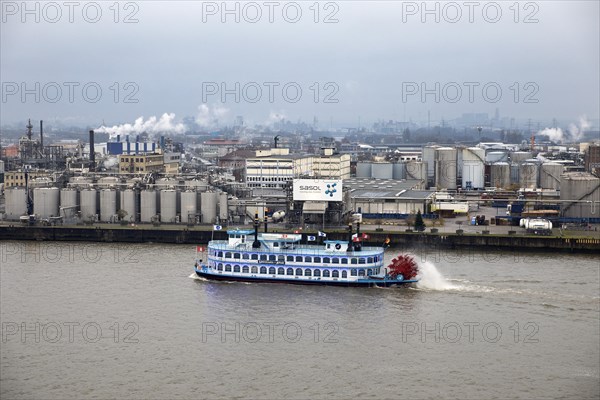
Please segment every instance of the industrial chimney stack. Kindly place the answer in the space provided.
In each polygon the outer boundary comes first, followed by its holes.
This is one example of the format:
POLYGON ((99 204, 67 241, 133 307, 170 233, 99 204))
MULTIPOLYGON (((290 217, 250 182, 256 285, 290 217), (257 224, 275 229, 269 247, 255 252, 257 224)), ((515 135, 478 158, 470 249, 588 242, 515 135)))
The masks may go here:
POLYGON ((94 135, 94 131, 90 129, 89 134, 90 153, 89 157, 90 163, 90 172, 94 172, 95 170, 95 152, 94 135))

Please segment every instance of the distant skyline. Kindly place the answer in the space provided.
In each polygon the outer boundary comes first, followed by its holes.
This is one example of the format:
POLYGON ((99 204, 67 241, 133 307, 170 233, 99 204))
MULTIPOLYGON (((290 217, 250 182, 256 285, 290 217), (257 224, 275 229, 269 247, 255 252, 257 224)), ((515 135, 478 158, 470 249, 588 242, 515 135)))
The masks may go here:
POLYGON ((187 116, 209 129, 217 125, 232 125, 239 114, 249 124, 270 124, 281 118, 311 123, 316 116, 322 127, 367 126, 379 120, 426 122, 430 112, 432 122, 450 121, 466 113, 486 113, 493 117, 498 107, 502 117, 551 123, 553 119, 575 124, 584 116, 595 125, 600 117, 600 55, 599 2, 571 2, 563 1, 519 3, 518 14, 512 2, 480 2, 472 11, 459 1, 454 9, 445 3, 427 2, 431 14, 420 9, 422 2, 318 2, 318 16, 313 2, 279 3, 270 11, 263 3, 226 3, 233 14, 222 13, 221 2, 154 2, 119 3, 118 14, 112 3, 99 2, 100 11, 86 5, 70 10, 60 2, 57 10, 31 1, 29 14, 20 9, 22 2, 1 2, 2 22, 0 29, 0 65, 2 88, 0 125, 11 124, 31 118, 82 126, 134 124, 136 119, 172 115, 174 127, 187 116), (272 11, 273 23, 267 21, 272 11))

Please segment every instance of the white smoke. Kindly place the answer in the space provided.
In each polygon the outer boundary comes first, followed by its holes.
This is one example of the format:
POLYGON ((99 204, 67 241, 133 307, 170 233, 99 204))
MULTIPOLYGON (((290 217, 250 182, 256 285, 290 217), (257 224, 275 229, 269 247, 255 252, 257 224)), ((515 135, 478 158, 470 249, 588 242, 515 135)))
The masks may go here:
POLYGON ((219 124, 219 120, 227 116, 230 110, 222 106, 214 105, 210 107, 205 103, 198 106, 198 113, 194 121, 201 127, 205 129, 209 129, 216 128, 219 124))
POLYGON ((537 136, 546 136, 552 141, 557 142, 561 142, 570 141, 577 142, 581 140, 585 132, 590 129, 591 125, 586 116, 585 115, 579 117, 578 123, 573 123, 569 124, 569 128, 566 132, 559 128, 546 128, 542 130, 538 131, 537 136))
POLYGON ((541 136, 546 136, 548 137, 550 141, 557 142, 561 142, 563 141, 565 137, 564 133, 561 128, 546 128, 538 132, 536 136, 543 135, 541 136))
POLYGON ((186 127, 183 123, 174 123, 175 113, 165 113, 159 118, 152 116, 145 120, 143 116, 137 118, 133 124, 127 123, 110 127, 102 126, 98 128, 94 132, 108 133, 112 139, 118 135, 140 134, 145 132, 150 135, 169 133, 175 133, 180 134, 186 132, 186 127))
POLYGON ((286 119, 286 115, 284 113, 280 112, 279 113, 271 111, 267 119, 264 123, 265 127, 266 126, 272 127, 275 124, 280 122, 286 119))
POLYGON ((569 131, 574 140, 574 141, 578 141, 583 138, 584 132, 590 129, 591 125, 586 116, 585 115, 580 117, 579 118, 578 125, 571 123, 569 126, 569 131))

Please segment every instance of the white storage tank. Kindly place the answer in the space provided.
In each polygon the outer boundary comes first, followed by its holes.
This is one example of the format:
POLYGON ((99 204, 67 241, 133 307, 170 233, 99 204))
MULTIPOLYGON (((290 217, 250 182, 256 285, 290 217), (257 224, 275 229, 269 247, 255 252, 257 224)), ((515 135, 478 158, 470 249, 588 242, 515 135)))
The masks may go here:
POLYGON ((196 219, 197 209, 197 193, 192 190, 188 190, 182 193, 180 198, 181 204, 180 208, 181 210, 181 218, 182 222, 190 224, 195 223, 196 219))
POLYGON ((427 146, 423 148, 422 155, 422 161, 427 163, 427 174, 428 178, 434 178, 435 174, 435 155, 436 149, 441 146, 427 146))
POLYGON ((59 216, 59 204, 60 190, 57 188, 37 188, 33 190, 34 214, 41 218, 46 218, 59 216))
POLYGON ((202 223, 212 224, 216 222, 217 210, 217 199, 218 195, 214 192, 201 192, 201 203, 202 223))
POLYGON ((140 214, 140 222, 153 222, 153 218, 157 215, 157 192, 153 190, 146 189, 141 192, 140 199, 141 207, 140 214))
POLYGON ((406 180, 415 180, 423 182, 420 188, 422 190, 427 189, 428 178, 427 175, 427 162, 420 162, 415 161, 406 163, 406 180))
POLYGON ((510 183, 513 184, 520 184, 520 165, 516 163, 511 163, 510 166, 510 183))
POLYGON ((510 177, 510 165, 506 162, 499 162, 491 165, 490 170, 490 182, 491 186, 499 188, 508 188, 511 182, 510 177))
POLYGON ((356 177, 359 178, 369 178, 371 177, 372 167, 372 163, 368 162, 358 162, 356 166, 356 177))
POLYGON ((462 188, 465 189, 469 186, 473 189, 482 189, 485 185, 484 176, 485 178, 485 150, 483 149, 473 147, 471 148, 466 148, 462 150, 462 188))
POLYGON ((77 194, 77 190, 70 188, 65 188, 60 190, 60 207, 59 212, 61 216, 68 217, 74 217, 78 210, 77 194))
POLYGON ((491 152, 486 153, 485 159, 486 163, 490 163, 490 164, 498 162, 508 162, 508 153, 506 152, 491 151, 491 152))
POLYGON ((547 189, 560 190, 560 178, 564 170, 564 165, 557 163, 549 162, 542 164, 540 172, 540 188, 547 189))
POLYGON ((177 215, 176 210, 177 194, 176 190, 161 190, 160 195, 160 205, 161 213, 160 211, 161 219, 160 217, 161 222, 166 223, 177 223, 176 217, 177 215))
POLYGON ((97 216, 98 212, 97 191, 94 189, 84 189, 80 191, 80 204, 81 216, 84 221, 95 220, 97 216))
POLYGON ((123 216, 123 220, 131 222, 136 222, 138 213, 138 203, 136 200, 136 192, 131 189, 126 189, 121 192, 120 201, 120 209, 127 213, 123 216))
POLYGON ((538 164, 532 163, 522 163, 519 168, 519 183, 521 188, 537 188, 539 169, 538 164))
POLYGON ((27 192, 25 188, 6 188, 5 191, 5 209, 6 219, 11 220, 19 220, 20 217, 27 214, 27 192))
POLYGON ((514 163, 522 163, 529 159, 531 159, 532 155, 532 153, 528 151, 515 151, 517 152, 513 152, 510 154, 511 162, 514 163))
POLYGON ((371 167, 371 177, 375 179, 393 179, 393 168, 391 163, 373 163, 371 167))
POLYGON ((393 179, 396 180, 401 180, 406 179, 406 163, 403 162, 393 163, 393 179))
POLYGON ((103 222, 114 222, 117 211, 117 194, 116 190, 112 189, 103 189, 100 193, 100 220, 103 222))
POLYGON ((219 194, 219 218, 221 222, 226 221, 228 221, 229 214, 228 211, 228 194, 225 192, 223 192, 219 194))
POLYGON ((568 218, 599 218, 600 214, 600 178, 589 173, 579 172, 573 172, 561 174, 561 186, 560 195, 562 216, 568 218))
POLYGON ((445 147, 436 149, 435 158, 435 184, 438 189, 448 189, 453 190, 457 188, 456 180, 457 180, 456 172, 457 168, 457 151, 455 148, 445 147))

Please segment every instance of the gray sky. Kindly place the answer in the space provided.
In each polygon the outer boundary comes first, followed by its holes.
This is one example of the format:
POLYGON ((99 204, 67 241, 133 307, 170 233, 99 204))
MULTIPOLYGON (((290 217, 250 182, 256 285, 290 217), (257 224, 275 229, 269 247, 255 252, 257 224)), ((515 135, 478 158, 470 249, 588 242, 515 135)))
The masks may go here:
POLYGON ((313 1, 296 3, 274 2, 273 23, 269 23, 269 6, 262 3, 227 2, 231 10, 238 6, 240 23, 233 14, 223 15, 220 2, 121 2, 116 24, 113 2, 79 2, 69 23, 69 8, 59 1, 60 18, 55 17, 57 9, 34 1, 27 5, 40 11, 25 15, 21 2, 2 2, 1 51, 2 110, 0 123, 10 123, 28 118, 95 124, 133 123, 136 118, 175 113, 173 124, 188 115, 209 126, 217 118, 224 124, 241 114, 249 122, 262 123, 282 115, 293 121, 301 119, 310 123, 315 115, 323 126, 333 124, 366 125, 378 119, 425 121, 429 110, 433 121, 448 120, 469 112, 494 112, 498 107, 501 115, 549 122, 554 118, 576 121, 582 116, 597 121, 600 107, 599 1, 552 1, 520 2, 518 17, 512 2, 477 2, 472 10, 464 3, 430 2, 426 5, 437 13, 423 15, 422 2, 385 2, 343 1, 318 3, 319 14, 317 23, 313 1), (221 102, 221 84, 234 91, 239 81, 239 103, 231 93, 221 102), (97 23, 86 22, 95 18, 95 5, 103 12, 97 23), (94 104, 95 87, 102 88, 102 96, 94 104), (303 12, 297 23, 291 23, 298 7, 303 12), (56 86, 62 87, 62 96, 54 103, 56 86), (69 82, 75 82, 72 103, 69 98, 69 82), (421 99, 422 83, 432 92, 421 99), (251 24, 258 8, 263 13, 259 21, 251 24), (23 82, 32 92, 22 99, 23 82), (297 102, 292 102, 298 87, 303 91, 297 102), (82 87, 89 82, 87 99, 83 98, 82 87), (123 23, 128 14, 139 22, 123 23), (269 84, 273 89, 273 104, 269 98, 269 84), (218 89, 213 96, 202 89, 218 89), (335 23, 323 23, 328 14, 335 23), (138 103, 126 103, 127 94, 138 103), (281 91, 287 82, 288 98, 281 91), (120 88, 115 104, 116 83, 120 88), (324 102, 327 96, 338 103, 324 102), (487 84, 487 99, 482 89, 487 84))

